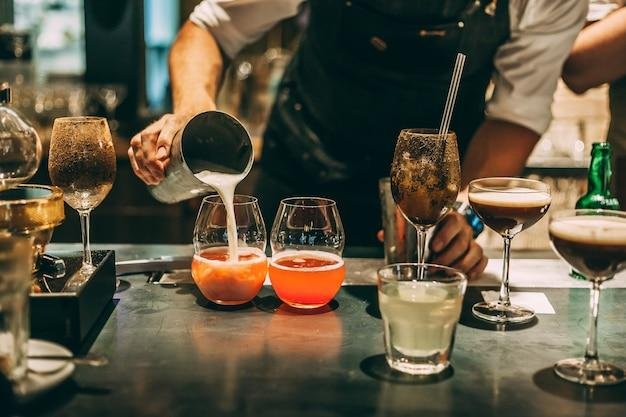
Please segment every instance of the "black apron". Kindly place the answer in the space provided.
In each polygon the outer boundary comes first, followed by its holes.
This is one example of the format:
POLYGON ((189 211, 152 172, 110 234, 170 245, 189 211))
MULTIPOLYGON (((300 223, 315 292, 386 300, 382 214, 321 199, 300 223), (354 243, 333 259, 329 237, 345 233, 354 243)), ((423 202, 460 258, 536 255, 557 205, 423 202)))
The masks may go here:
POLYGON ((341 2, 334 0, 310 1, 310 20, 299 47, 283 78, 264 136, 263 152, 254 192, 260 199, 266 221, 271 222, 280 198, 292 195, 316 194, 336 199, 343 218, 348 245, 366 245, 375 242, 375 232, 380 226, 377 179, 388 175, 397 135, 402 128, 416 127, 435 128, 439 126, 457 52, 464 52, 467 57, 451 125, 458 137, 462 157, 473 134, 484 119, 485 92, 493 71, 493 59, 497 49, 509 36, 508 1, 498 1, 494 15, 485 12, 493 1, 441 0, 420 1, 378 0, 352 0, 341 2))

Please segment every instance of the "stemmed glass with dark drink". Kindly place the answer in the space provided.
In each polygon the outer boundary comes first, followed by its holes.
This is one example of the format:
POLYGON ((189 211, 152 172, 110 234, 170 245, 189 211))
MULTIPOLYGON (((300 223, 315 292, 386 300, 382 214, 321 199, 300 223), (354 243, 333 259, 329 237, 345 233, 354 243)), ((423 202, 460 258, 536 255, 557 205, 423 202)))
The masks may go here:
POLYGON ((108 124, 106 118, 82 116, 84 117, 65 117, 55 119, 51 135, 48 167, 52 183, 63 190, 65 202, 79 213, 81 225, 83 248, 83 271, 93 270, 89 238, 89 220, 91 211, 101 203, 110 191, 116 174, 116 157, 108 124))
POLYGON ((523 323, 531 320, 536 315, 532 309, 522 306, 511 304, 509 293, 509 265, 511 241, 517 234, 533 225, 541 219, 547 211, 551 203, 551 196, 549 186, 539 181, 519 178, 495 177, 473 180, 469 186, 469 201, 473 209, 486 225, 501 235, 504 241, 503 269, 499 300, 494 302, 481 302, 474 305, 473 310, 474 315, 484 320, 499 323, 523 323))
POLYGON ((626 212, 609 210, 583 209, 579 210, 567 210, 558 212, 550 218, 549 233, 553 248, 568 264, 592 283, 590 302, 590 323, 585 354, 583 358, 564 359, 555 364, 554 369, 557 375, 569 381, 587 385, 609 385, 618 383, 624 380, 624 370, 599 359, 597 348, 597 325, 601 284, 626 268, 626 212))
POLYGON ((391 182, 391 189, 394 200, 407 220, 416 227, 418 240, 417 249, 417 263, 424 264, 426 235, 429 228, 435 225, 452 207, 457 197, 460 186, 460 167, 456 136, 454 132, 450 132, 445 135, 440 135, 438 130, 430 129, 404 129, 399 134, 396 145, 390 174, 391 182))

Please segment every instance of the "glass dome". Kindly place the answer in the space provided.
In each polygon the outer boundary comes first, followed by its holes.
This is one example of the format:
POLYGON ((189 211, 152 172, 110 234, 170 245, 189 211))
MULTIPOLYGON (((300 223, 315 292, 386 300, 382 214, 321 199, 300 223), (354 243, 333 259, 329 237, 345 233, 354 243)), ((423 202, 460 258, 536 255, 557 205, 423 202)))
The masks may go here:
POLYGON ((36 131, 20 114, 10 107, 11 93, 8 83, 3 83, 0 87, 0 191, 14 187, 29 180, 35 173, 40 163, 42 151, 41 142, 36 131))

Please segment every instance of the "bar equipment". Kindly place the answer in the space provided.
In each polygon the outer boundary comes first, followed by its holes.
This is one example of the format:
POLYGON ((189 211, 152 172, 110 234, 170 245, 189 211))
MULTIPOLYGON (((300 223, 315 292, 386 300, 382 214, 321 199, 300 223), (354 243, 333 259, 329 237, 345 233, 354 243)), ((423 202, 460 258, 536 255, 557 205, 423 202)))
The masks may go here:
MULTIPOLYGON (((34 129, 9 106, 10 89, 3 84, 0 94, 4 101, 0 107, 0 170, 3 188, 0 192, 0 267, 3 271, 0 281, 0 286, 6 286, 8 282, 18 282, 25 287, 17 293, 14 285, 11 290, 2 289, 0 299, 9 293, 10 307, 15 312, 19 305, 21 324, 28 325, 30 316, 30 333, 34 337, 55 341, 77 351, 111 299, 115 289, 115 257, 113 251, 99 251, 94 253, 94 269, 88 274, 82 274, 82 257, 72 253, 54 254, 45 253, 46 246, 50 241, 54 228, 64 220, 63 192, 59 187, 33 184, 19 184, 30 178, 36 171, 41 157, 41 145, 34 129), (17 244, 21 241, 28 241, 28 251, 20 251, 20 257, 29 267, 19 280, 6 280, 14 271, 17 244)), ((20 336, 14 340, 28 339, 28 330, 19 332, 20 336)), ((9 317, 0 317, 0 321, 8 323, 9 317)), ((0 310, 10 311, 4 304, 0 310)))
POLYGON ((23 236, 32 240, 32 265, 36 268, 39 264, 39 260, 51 238, 54 227, 58 226, 64 219, 64 210, 61 189, 40 185, 18 185, 27 181, 35 174, 41 159, 41 142, 35 129, 17 112, 11 106, 12 91, 7 82, 0 85, 0 232, 14 236, 23 236))
POLYGON ((416 229, 411 223, 404 220, 393 199, 390 182, 390 178, 383 178, 379 180, 379 196, 381 204, 382 224, 384 236, 384 250, 385 264, 415 262, 417 259, 416 244, 417 240, 416 229))
POLYGON ((201 113, 193 117, 175 136, 172 143, 170 160, 165 172, 165 177, 158 185, 150 186, 149 190, 156 199, 165 203, 173 203, 207 194, 214 191, 213 187, 207 183, 213 179, 217 179, 222 175, 245 177, 251 169, 254 157, 251 139, 248 133, 238 120, 228 114, 218 111, 211 111, 201 113))
POLYGON ((27 181, 35 174, 41 160, 41 142, 36 131, 19 113, 10 106, 12 93, 8 83, 1 83, 0 88, 0 191, 10 188, 27 181))
POLYGON ((18 381, 26 375, 27 344, 30 332, 29 319, 29 293, 35 257, 41 254, 50 238, 53 228, 63 220, 63 207, 60 190, 49 187, 33 185, 17 185, 32 177, 37 169, 41 156, 41 143, 35 130, 14 110, 10 107, 11 91, 7 83, 0 85, 0 371, 11 380, 18 381))

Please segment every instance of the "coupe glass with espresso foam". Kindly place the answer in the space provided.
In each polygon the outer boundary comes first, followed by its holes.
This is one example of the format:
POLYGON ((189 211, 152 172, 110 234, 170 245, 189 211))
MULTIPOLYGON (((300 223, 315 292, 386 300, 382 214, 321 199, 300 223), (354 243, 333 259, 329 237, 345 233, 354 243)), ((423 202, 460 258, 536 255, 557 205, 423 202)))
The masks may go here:
POLYGON ((296 308, 309 309, 321 307, 331 301, 341 287, 345 273, 344 262, 341 256, 345 243, 345 234, 336 204, 333 200, 316 197, 293 197, 281 201, 271 232, 272 259, 269 268, 269 274, 272 285, 279 298, 285 303, 296 308))
POLYGON ((611 279, 619 272, 626 269, 626 212, 609 210, 582 209, 559 211, 551 217, 549 227, 550 240, 555 251, 573 268, 592 283, 590 300, 589 323, 590 321, 586 350, 583 358, 564 359, 555 364, 554 369, 557 375, 569 381, 587 385, 609 385, 623 382, 625 374, 623 369, 599 359, 597 347, 597 328, 601 283, 611 279))
POLYGON ((65 117, 55 119, 51 135, 48 168, 52 183, 62 189, 65 202, 79 213, 81 224, 83 247, 83 271, 94 270, 90 250, 89 221, 91 211, 101 203, 110 191, 115 178, 116 170, 116 156, 107 120, 100 117, 65 117))
POLYGON ((203 295, 212 302, 223 305, 236 305, 243 304, 253 299, 259 292, 267 274, 267 259, 265 254, 266 240, 266 232, 257 199, 251 196, 234 195, 233 205, 236 228, 236 260, 232 259, 229 252, 229 238, 227 209, 218 194, 204 198, 196 220, 193 236, 194 252, 192 263, 192 277, 203 295))
POLYGON ((529 321, 535 316, 534 311, 527 307, 511 304, 509 293, 509 266, 511 242, 514 236, 533 225, 541 219, 547 211, 551 202, 551 196, 549 186, 539 181, 519 178, 494 177, 480 179, 472 181, 469 186, 469 201, 473 209, 486 225, 501 235, 504 242, 503 269, 499 300, 494 302, 481 302, 474 305, 473 310, 474 315, 484 320, 499 323, 521 323, 529 321))
POLYGON ((427 129, 405 129, 400 132, 397 140, 390 174, 392 195, 394 200, 402 213, 410 223, 414 225, 417 231, 417 263, 424 263, 426 237, 428 229, 435 225, 452 207, 458 194, 460 183, 460 167, 456 136, 453 131, 444 136, 440 135, 437 130, 427 129))

